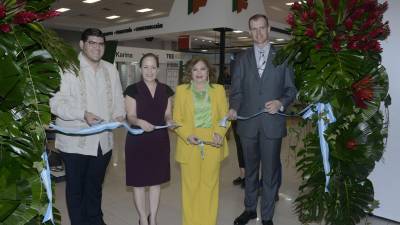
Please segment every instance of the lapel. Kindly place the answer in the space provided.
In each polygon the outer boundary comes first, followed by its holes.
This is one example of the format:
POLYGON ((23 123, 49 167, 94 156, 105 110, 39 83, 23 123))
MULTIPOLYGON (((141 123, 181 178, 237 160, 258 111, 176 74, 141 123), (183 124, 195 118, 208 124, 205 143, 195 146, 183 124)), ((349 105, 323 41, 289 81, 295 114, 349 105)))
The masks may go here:
POLYGON ((189 121, 192 120, 194 121, 194 104, 193 95, 191 89, 191 84, 187 84, 185 88, 186 94, 185 93, 186 99, 185 104, 187 107, 185 108, 189 111, 187 111, 187 116, 189 116, 189 121))
POLYGON ((254 46, 247 50, 247 51, 249 63, 251 71, 250 72, 252 75, 256 80, 260 80, 260 78, 258 72, 257 65, 257 61, 255 55, 255 51, 254 46))
POLYGON ((211 115, 212 127, 214 127, 214 122, 216 118, 217 115, 215 114, 217 111, 217 104, 218 100, 216 99, 214 95, 215 95, 216 84, 214 84, 212 88, 211 86, 209 89, 209 95, 211 106, 211 115))
POLYGON ((271 45, 268 55, 268 56, 265 69, 264 68, 263 74, 261 78, 263 81, 267 79, 266 77, 269 77, 273 71, 275 67, 273 64, 273 60, 275 56, 276 52, 275 48, 271 45))

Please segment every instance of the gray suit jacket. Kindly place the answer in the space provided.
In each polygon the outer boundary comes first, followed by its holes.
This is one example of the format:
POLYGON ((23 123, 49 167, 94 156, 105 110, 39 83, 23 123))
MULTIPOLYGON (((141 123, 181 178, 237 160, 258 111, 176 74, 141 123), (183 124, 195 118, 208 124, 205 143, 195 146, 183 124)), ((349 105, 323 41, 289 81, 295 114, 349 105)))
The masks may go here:
MULTIPOLYGON (((295 98, 297 91, 293 79, 293 72, 292 68, 288 67, 287 62, 275 67, 272 62, 277 50, 271 46, 268 57, 267 63, 261 78, 259 76, 255 57, 254 48, 250 48, 241 53, 236 61, 232 77, 232 82, 230 90, 230 108, 236 110, 239 116, 248 116, 264 109, 265 102, 273 100, 279 100, 286 109, 295 98)), ((255 137, 261 128, 267 138, 281 138, 287 135, 286 126, 286 117, 279 115, 271 115, 265 113, 254 118, 247 120, 238 120, 237 130, 240 136, 251 137, 255 137)))

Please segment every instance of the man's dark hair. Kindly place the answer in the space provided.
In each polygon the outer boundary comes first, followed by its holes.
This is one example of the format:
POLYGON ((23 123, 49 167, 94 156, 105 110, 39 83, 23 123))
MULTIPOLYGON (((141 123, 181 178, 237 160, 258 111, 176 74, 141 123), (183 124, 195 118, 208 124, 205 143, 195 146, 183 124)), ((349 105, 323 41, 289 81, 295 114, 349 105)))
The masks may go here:
POLYGON ((269 22, 267 17, 265 16, 267 15, 260 14, 256 14, 252 16, 251 16, 248 21, 248 25, 250 29, 250 21, 254 21, 262 18, 266 21, 267 28, 269 26, 269 22))
POLYGON ((100 29, 94 28, 88 28, 86 29, 85 29, 81 35, 81 40, 84 42, 86 42, 89 36, 92 36, 104 38, 103 39, 105 43, 105 37, 103 33, 100 29))

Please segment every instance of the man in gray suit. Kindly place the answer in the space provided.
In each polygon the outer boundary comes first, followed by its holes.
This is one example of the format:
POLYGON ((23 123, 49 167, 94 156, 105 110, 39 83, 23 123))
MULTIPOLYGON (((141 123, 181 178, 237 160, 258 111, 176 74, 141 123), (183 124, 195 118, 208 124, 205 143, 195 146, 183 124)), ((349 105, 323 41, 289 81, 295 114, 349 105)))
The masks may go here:
POLYGON ((235 120, 238 114, 242 116, 248 116, 263 110, 267 112, 251 119, 238 121, 237 131, 242 142, 245 162, 245 211, 233 221, 235 225, 244 225, 251 219, 256 218, 259 170, 261 160, 262 183, 261 206, 262 225, 273 225, 272 219, 274 212, 276 196, 280 185, 281 171, 280 153, 282 137, 286 136, 286 118, 275 113, 285 110, 294 99, 297 91, 293 81, 293 70, 285 63, 274 67, 272 61, 277 51, 269 43, 269 37, 270 27, 266 15, 256 14, 249 19, 250 34, 254 43, 253 48, 248 49, 239 56, 232 75, 232 83, 230 93, 230 109, 228 115, 230 119, 235 120))

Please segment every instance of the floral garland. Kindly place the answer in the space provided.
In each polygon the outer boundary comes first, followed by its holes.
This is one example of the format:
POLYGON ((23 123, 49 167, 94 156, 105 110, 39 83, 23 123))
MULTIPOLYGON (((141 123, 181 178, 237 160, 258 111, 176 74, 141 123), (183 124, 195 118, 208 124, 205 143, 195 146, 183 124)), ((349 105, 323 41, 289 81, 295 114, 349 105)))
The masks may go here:
POLYGON ((0 63, 1 67, 0 80, 0 187, 0 224, 60 224, 60 218, 57 210, 53 208, 50 176, 46 154, 44 154, 46 136, 44 126, 50 123, 51 116, 49 106, 49 99, 59 86, 61 70, 70 70, 77 71, 78 62, 76 53, 73 48, 66 44, 53 32, 43 27, 39 22, 60 15, 55 11, 49 10, 52 0, 0 0, 0 63), (55 216, 53 221, 53 211, 55 216))
MULTIPOLYGON (((382 50, 380 41, 386 39, 390 32, 388 22, 383 22, 383 14, 388 8, 387 2, 381 4, 374 0, 303 0, 293 4, 287 19, 293 39, 278 52, 275 63, 279 64, 287 60, 294 67, 296 84, 299 90, 298 99, 305 104, 323 103, 331 105, 337 121, 329 125, 324 134, 330 149, 329 158, 331 167, 329 172, 330 180, 328 186, 329 192, 325 192, 325 175, 320 150, 318 134, 314 131, 306 136, 303 147, 297 151, 298 160, 297 166, 302 176, 302 182, 299 188, 300 194, 295 203, 300 221, 304 223, 319 222, 335 225, 355 225, 379 204, 374 198, 373 186, 368 176, 383 153, 387 131, 384 117, 379 109, 381 102, 387 99, 388 79, 380 57, 382 50)), ((326 119, 324 113, 312 116, 313 124, 326 119)))

